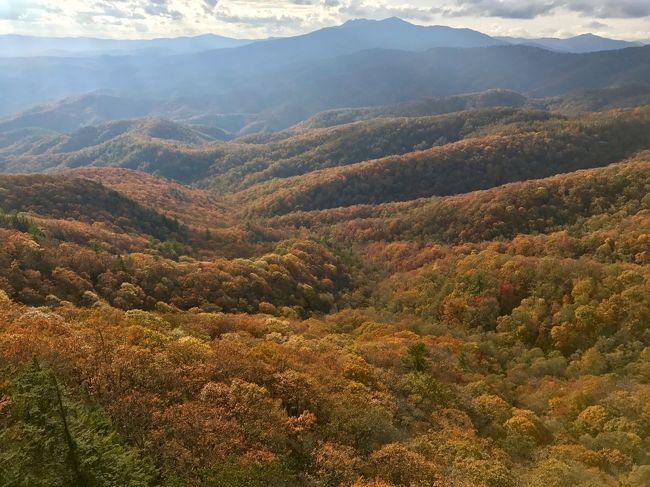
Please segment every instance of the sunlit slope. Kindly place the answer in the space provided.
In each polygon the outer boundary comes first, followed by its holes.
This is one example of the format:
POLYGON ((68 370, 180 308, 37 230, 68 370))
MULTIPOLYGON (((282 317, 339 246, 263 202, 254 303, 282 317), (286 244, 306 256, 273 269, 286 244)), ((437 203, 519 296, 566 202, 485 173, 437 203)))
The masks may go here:
POLYGON ((106 166, 136 169, 178 180, 185 183, 194 182, 222 191, 245 187, 264 180, 301 174, 323 168, 349 164, 393 154, 401 154, 458 140, 495 125, 553 119, 558 117, 545 112, 502 108, 462 112, 436 117, 406 118, 381 118, 325 129, 297 129, 263 137, 246 137, 230 142, 216 141, 194 127, 159 119, 114 122, 96 127, 88 127, 65 135, 41 134, 30 131, 10 132, 4 147, 0 148, 0 164, 5 171, 30 172, 90 166, 101 167, 106 166))
POLYGON ((602 216, 594 225, 610 224, 643 210, 650 210, 650 152, 646 151, 633 158, 602 168, 588 169, 542 179, 513 183, 485 190, 455 196, 426 198, 405 202, 355 206, 310 212, 296 212, 269 220, 273 226, 302 228, 354 242, 403 240, 443 242, 453 244, 498 239, 510 239, 519 234, 541 234, 569 228, 592 217, 602 216))
POLYGON ((69 219, 91 224, 95 222, 103 222, 118 227, 124 232, 144 233, 162 239, 178 237, 180 230, 177 223, 155 211, 144 207, 123 195, 112 190, 99 183, 83 178, 66 175, 0 175, 0 207, 5 214, 14 212, 55 219, 69 219))
POLYGON ((323 170, 284 180, 277 180, 255 186, 232 196, 232 201, 248 206, 251 212, 264 215, 283 214, 298 210, 313 210, 368 203, 372 204, 434 196, 450 195, 488 188, 509 182, 546 177, 555 174, 604 165, 618 161, 648 147, 650 126, 650 111, 647 107, 587 117, 583 119, 526 124, 504 128, 491 135, 470 139, 401 156, 388 157, 343 167, 323 170))

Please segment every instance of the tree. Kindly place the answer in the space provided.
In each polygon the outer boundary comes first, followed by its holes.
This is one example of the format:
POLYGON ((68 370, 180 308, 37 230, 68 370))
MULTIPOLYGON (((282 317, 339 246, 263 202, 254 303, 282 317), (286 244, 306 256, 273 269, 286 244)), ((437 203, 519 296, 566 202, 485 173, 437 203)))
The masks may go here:
POLYGON ((243 461, 233 458, 219 463, 209 470, 205 475, 205 485, 213 487, 279 487, 296 485, 296 476, 284 458, 276 458, 265 461, 251 460, 243 461))
POLYGON ((109 422, 101 412, 85 402, 72 399, 50 370, 41 366, 35 358, 13 387, 8 416, 2 421, 3 431, 0 435, 3 451, 0 455, 0 476, 4 485, 14 487, 65 487, 69 486, 92 487, 143 487, 151 485, 153 475, 152 468, 138 456, 137 452, 120 444, 109 422))
POLYGON ((605 425, 609 419, 609 415, 606 409, 602 406, 598 405, 594 405, 586 408, 579 414, 574 423, 577 430, 581 433, 586 433, 594 436, 603 431, 605 425))
POLYGON ((436 481, 439 476, 437 466, 418 453, 408 450, 404 445, 397 443, 386 445, 371 455, 369 461, 369 466, 371 470, 376 478, 390 482, 395 485, 400 486, 405 486, 422 487, 435 485, 436 481))
POLYGON ((142 307, 144 303, 145 295, 144 291, 139 286, 124 282, 117 292, 114 301, 115 306, 126 310, 133 309, 137 309, 142 307))
POLYGON ((428 354, 425 343, 419 342, 409 346, 407 350, 407 355, 405 358, 405 364, 411 369, 417 372, 424 372, 427 368, 427 360, 428 354))

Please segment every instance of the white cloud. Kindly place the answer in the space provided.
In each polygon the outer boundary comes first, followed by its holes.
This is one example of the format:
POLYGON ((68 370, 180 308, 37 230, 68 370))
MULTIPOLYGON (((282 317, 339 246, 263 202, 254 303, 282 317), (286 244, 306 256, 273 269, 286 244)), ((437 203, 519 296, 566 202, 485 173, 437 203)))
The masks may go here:
POLYGON ((0 0, 0 32, 14 32, 44 35, 88 35, 126 38, 189 35, 211 32, 235 37, 250 38, 299 34, 330 25, 336 25, 352 18, 381 18, 396 16, 421 24, 444 24, 459 27, 470 27, 493 35, 556 35, 560 33, 581 33, 591 26, 601 34, 622 38, 650 39, 650 0, 334 0, 11 0, 0 0))

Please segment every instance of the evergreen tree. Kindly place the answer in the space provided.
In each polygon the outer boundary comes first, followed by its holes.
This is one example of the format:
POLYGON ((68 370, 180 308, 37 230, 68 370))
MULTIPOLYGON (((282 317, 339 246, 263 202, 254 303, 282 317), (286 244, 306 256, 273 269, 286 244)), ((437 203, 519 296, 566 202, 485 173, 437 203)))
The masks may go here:
POLYGON ((425 344, 421 342, 419 342, 409 346, 407 350, 407 354, 405 358, 405 363, 408 368, 416 372, 424 372, 427 368, 427 359, 428 353, 425 344))
POLYGON ((70 486, 91 487, 144 487, 151 484, 152 468, 138 457, 137 452, 120 444, 108 420, 101 411, 84 401, 73 400, 51 371, 41 366, 35 358, 13 387, 7 415, 3 416, 0 437, 0 484, 6 487, 66 487, 70 486))

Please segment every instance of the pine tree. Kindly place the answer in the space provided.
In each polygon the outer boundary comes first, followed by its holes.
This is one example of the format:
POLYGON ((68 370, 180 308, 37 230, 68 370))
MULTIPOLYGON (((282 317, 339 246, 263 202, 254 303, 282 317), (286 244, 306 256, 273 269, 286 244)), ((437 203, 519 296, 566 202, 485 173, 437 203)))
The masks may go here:
POLYGON ((8 413, 2 419, 0 438, 0 484, 6 487, 67 487, 71 486, 88 487, 144 487, 151 484, 152 470, 148 464, 140 459, 136 451, 120 444, 108 420, 102 412, 87 401, 73 400, 58 381, 53 373, 34 359, 13 387, 8 413))
POLYGON ((427 368, 427 356, 428 354, 425 343, 419 342, 409 346, 407 350, 407 354, 405 358, 405 362, 407 366, 412 370, 416 372, 424 372, 427 368))

